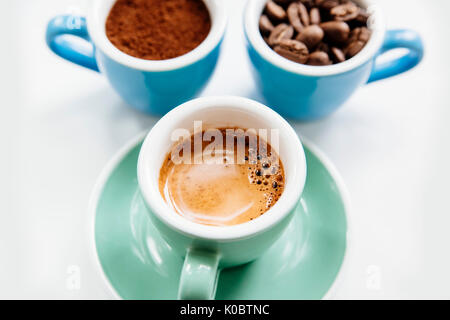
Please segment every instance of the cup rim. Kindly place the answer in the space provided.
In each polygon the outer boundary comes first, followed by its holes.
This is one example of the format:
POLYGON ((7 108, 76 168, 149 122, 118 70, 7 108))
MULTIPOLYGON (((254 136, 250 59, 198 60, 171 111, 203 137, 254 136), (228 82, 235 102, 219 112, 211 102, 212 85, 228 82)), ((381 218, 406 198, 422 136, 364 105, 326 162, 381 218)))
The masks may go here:
POLYGON ((219 241, 233 241, 247 238, 268 230, 286 217, 297 205, 303 191, 306 179, 306 160, 303 147, 297 134, 284 118, 274 111, 261 103, 243 97, 227 96, 205 97, 192 100, 181 105, 172 110, 157 122, 145 138, 138 158, 138 182, 143 196, 149 208, 157 218, 170 227, 180 233, 195 238, 219 241), (289 180, 281 197, 271 208, 258 218, 244 223, 230 226, 213 226, 196 223, 174 212, 172 208, 165 202, 160 193, 157 181, 149 181, 155 169, 147 165, 149 157, 158 155, 158 151, 154 150, 154 140, 171 132, 174 125, 190 114, 209 109, 220 108, 232 107, 241 111, 253 113, 261 118, 267 123, 272 123, 276 127, 280 128, 280 139, 287 139, 288 145, 293 146, 288 151, 290 159, 294 159, 294 167, 287 175, 289 180))
POLYGON ((185 67, 199 61, 215 49, 222 39, 225 32, 227 21, 226 13, 223 4, 220 0, 202 0, 207 7, 211 18, 212 25, 209 33, 202 43, 191 51, 181 56, 170 59, 162 60, 147 60, 131 56, 121 51, 110 42, 105 32, 105 21, 99 13, 105 10, 109 11, 116 0, 109 0, 112 4, 109 6, 105 5, 104 0, 93 0, 87 14, 87 26, 90 38, 98 49, 111 59, 121 64, 131 68, 150 72, 169 71, 185 67))
POLYGON ((269 0, 249 0, 245 9, 244 16, 244 28, 247 39, 250 45, 266 60, 278 67, 286 71, 301 75, 310 76, 330 76, 347 72, 356 68, 365 63, 374 57, 381 47, 384 39, 385 31, 385 26, 383 16, 381 10, 378 5, 374 4, 374 0, 353 0, 371 11, 371 15, 370 20, 372 24, 368 27, 373 32, 366 46, 355 56, 341 63, 325 66, 311 66, 294 62, 279 55, 268 46, 259 32, 258 22, 265 4, 269 0))

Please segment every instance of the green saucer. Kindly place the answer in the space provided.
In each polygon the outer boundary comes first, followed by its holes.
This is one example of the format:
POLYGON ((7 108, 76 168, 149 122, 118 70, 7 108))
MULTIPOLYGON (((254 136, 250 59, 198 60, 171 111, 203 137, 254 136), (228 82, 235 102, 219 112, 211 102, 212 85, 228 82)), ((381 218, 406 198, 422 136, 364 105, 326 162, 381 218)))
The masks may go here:
MULTIPOLYGON (((259 259, 246 265, 224 270, 220 273, 216 299, 315 299, 328 298, 333 290, 348 250, 345 193, 337 173, 324 157, 307 142, 305 148, 308 169, 306 184, 301 202, 291 223, 281 238, 259 259)), ((116 156, 105 170, 94 192, 91 204, 91 211, 94 221, 93 234, 96 254, 106 283, 115 297, 126 299, 175 299, 177 295, 178 285, 183 259, 172 252, 172 248, 163 241, 147 215, 138 187, 136 172, 138 156, 143 136, 140 136, 116 156)))

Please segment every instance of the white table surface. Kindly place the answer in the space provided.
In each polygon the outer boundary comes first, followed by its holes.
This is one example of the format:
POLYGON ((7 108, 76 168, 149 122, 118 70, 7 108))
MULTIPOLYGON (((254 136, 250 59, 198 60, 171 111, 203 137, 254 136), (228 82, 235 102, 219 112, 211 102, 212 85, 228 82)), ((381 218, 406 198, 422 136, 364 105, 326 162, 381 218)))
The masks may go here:
MULTIPOLYGON (((128 108, 111 88, 103 76, 64 61, 52 54, 45 45, 44 36, 47 21, 54 15, 70 12, 83 13, 88 0, 0 0, 0 58, 0 147, 0 298, 24 298, 97 299, 110 298, 88 251, 87 206, 91 191, 100 172, 111 157, 131 138, 143 130, 151 127, 157 119, 128 108), (79 285, 73 285, 74 277, 79 280, 79 285)), ((412 72, 362 88, 337 112, 326 119, 311 123, 290 122, 303 135, 320 147, 329 157, 340 172, 348 188, 352 204, 354 254, 349 262, 347 275, 337 291, 337 298, 377 299, 450 298, 450 259, 448 247, 450 243, 450 203, 449 199, 450 163, 450 66, 449 57, 450 2, 446 0, 383 0, 378 3, 384 10, 389 28, 414 28, 422 33, 427 51, 423 63, 412 72)), ((227 0, 230 17, 228 32, 216 72, 203 95, 223 95, 227 94, 257 97, 257 91, 251 78, 241 30, 241 10, 244 0, 227 0)))

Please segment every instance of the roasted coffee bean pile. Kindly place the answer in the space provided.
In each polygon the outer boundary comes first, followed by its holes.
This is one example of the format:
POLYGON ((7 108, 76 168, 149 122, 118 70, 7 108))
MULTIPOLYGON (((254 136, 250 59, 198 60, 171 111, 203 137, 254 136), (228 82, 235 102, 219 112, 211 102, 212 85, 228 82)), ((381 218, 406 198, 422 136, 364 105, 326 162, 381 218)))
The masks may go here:
POLYGON ((133 57, 148 60, 163 60, 175 58, 185 54, 193 50, 201 44, 209 34, 211 26, 211 20, 209 12, 204 2, 199 0, 117 0, 111 9, 105 25, 106 34, 111 43, 121 51, 133 57))
POLYGON ((339 63, 351 58, 360 52, 369 40, 371 33, 367 26, 368 16, 365 10, 350 0, 269 0, 259 21, 260 32, 268 45, 281 56, 298 63, 319 66, 329 65, 339 63))

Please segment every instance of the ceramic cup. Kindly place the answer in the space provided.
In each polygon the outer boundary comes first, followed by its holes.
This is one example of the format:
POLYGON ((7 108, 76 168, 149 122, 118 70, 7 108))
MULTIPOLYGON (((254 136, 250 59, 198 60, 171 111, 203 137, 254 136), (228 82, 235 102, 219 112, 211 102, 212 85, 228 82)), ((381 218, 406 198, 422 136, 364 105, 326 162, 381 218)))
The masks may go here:
POLYGON ((369 27, 372 32, 372 36, 363 50, 354 57, 342 63, 328 66, 311 66, 299 64, 286 59, 274 52, 264 41, 259 31, 258 22, 267 0, 249 0, 245 12, 244 25, 247 42, 248 53, 253 66, 253 74, 268 105, 285 117, 303 120, 313 120, 328 115, 337 109, 360 87, 365 84, 387 78, 404 72, 416 66, 422 59, 424 50, 421 38, 416 32, 409 30, 393 30, 385 31, 383 16, 379 8, 366 0, 354 0, 370 12, 369 27), (404 54, 386 59, 379 59, 380 55, 390 50, 400 48, 406 49, 404 54))
POLYGON ((226 26, 226 18, 222 0, 204 0, 211 16, 212 24, 209 35, 197 48, 186 54, 176 58, 158 61, 145 60, 130 56, 117 49, 108 39, 105 32, 105 23, 110 10, 116 0, 92 0, 87 17, 68 15, 57 16, 50 21, 47 28, 46 41, 51 50, 62 58, 89 69, 103 73, 120 96, 130 105, 140 110, 151 114, 162 115, 174 107, 192 98, 206 85, 215 67, 226 26), (84 39, 84 42, 74 38, 73 36, 84 39))
POLYGON ((279 115, 269 108, 257 102, 245 98, 235 97, 208 97, 190 101, 172 110, 153 127, 147 136, 141 149, 138 162, 138 182, 150 216, 162 236, 173 249, 186 259, 185 260, 180 279, 179 292, 179 299, 210 299, 214 297, 220 269, 246 263, 259 257, 279 238, 291 219, 302 193, 306 177, 306 167, 305 156, 301 142, 292 127, 279 115), (176 213, 164 200, 160 193, 158 183, 160 168, 174 144, 170 137, 173 131, 181 128, 193 131, 193 122, 199 120, 208 127, 239 127, 247 129, 279 129, 279 155, 285 169, 285 189, 279 200, 263 215, 249 222, 231 226, 213 226, 196 223, 176 213))

